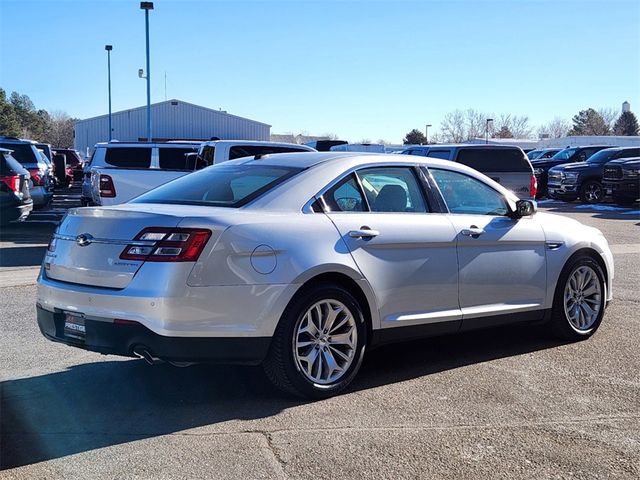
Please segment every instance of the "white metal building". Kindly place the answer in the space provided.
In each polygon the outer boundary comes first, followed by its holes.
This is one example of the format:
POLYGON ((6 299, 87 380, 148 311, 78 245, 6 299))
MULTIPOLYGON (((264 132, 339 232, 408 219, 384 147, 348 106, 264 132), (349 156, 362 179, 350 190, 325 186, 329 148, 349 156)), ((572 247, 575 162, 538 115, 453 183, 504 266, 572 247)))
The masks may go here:
MULTIPOLYGON (((271 125, 230 114, 225 111, 211 109, 179 100, 172 100, 151 104, 152 134, 154 140, 208 140, 212 138, 246 140, 258 140, 269 141, 271 125)), ((112 113, 112 139, 122 141, 137 141, 146 140, 147 128, 146 106, 112 113)), ((75 149, 85 154, 92 151, 95 143, 108 141, 108 114, 77 121, 75 127, 75 149)))
POLYGON ((640 145, 640 136, 570 136, 566 137, 551 139, 541 139, 538 145, 538 148, 551 148, 596 145, 608 145, 621 147, 634 146, 640 145))

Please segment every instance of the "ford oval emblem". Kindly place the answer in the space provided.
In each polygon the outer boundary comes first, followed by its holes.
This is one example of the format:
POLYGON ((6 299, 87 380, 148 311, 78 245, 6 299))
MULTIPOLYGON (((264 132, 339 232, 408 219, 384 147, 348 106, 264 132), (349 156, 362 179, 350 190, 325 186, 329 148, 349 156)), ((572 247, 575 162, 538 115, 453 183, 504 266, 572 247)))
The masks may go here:
POLYGON ((93 240, 93 236, 87 233, 83 233, 85 234, 81 234, 76 237, 76 241, 77 245, 82 247, 87 246, 91 244, 93 240))

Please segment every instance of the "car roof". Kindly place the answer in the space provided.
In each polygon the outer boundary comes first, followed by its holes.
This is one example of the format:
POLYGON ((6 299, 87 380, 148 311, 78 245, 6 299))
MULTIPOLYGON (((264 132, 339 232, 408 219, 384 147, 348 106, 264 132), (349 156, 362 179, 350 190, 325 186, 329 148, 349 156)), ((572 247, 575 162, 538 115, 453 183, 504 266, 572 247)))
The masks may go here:
POLYGON ((0 136, 0 142, 5 143, 25 144, 29 144, 36 145, 36 142, 32 140, 27 139, 23 139, 15 137, 7 136, 0 136))
POLYGON ((95 148, 128 147, 139 148, 159 146, 159 145, 166 146, 176 146, 187 145, 191 147, 195 147, 200 144, 188 141, 180 142, 181 141, 161 142, 146 142, 126 141, 128 142, 120 141, 113 141, 111 142, 100 142, 95 144, 95 148))
POLYGON ((255 140, 230 140, 214 140, 202 142, 202 146, 207 145, 214 146, 220 144, 238 144, 247 145, 270 146, 279 146, 300 148, 301 149, 310 151, 310 152, 315 150, 307 145, 291 143, 281 142, 275 142, 255 140))

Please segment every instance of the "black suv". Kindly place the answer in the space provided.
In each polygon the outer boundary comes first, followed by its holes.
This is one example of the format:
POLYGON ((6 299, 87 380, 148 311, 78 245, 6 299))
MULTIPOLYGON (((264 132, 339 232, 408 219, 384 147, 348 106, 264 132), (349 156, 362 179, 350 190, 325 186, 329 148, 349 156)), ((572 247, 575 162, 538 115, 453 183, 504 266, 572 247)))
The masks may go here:
POLYGON ((609 148, 601 150, 589 157, 586 161, 564 164, 551 168, 548 173, 548 192, 550 198, 571 201, 578 198, 585 203, 600 203, 606 194, 602 184, 603 173, 605 164, 612 160, 640 156, 640 147, 627 147, 625 148, 609 148))
POLYGON ((547 184, 548 178, 548 173, 549 169, 560 164, 578 162, 584 162, 593 154, 601 150, 613 147, 610 145, 601 145, 599 146, 568 147, 558 152, 550 158, 540 159, 535 159, 531 161, 537 181, 538 188, 536 198, 540 198, 548 196, 547 184))
POLYGON ((10 150, 0 148, 0 225, 6 225, 11 221, 24 219, 31 211, 33 207, 33 201, 31 198, 28 184, 30 177, 28 170, 23 167, 19 162, 12 157, 10 150))
POLYGON ((640 198, 640 158, 629 158, 610 161, 604 167, 603 180, 603 187, 607 195, 612 196, 614 202, 621 206, 628 206, 632 204, 640 198))

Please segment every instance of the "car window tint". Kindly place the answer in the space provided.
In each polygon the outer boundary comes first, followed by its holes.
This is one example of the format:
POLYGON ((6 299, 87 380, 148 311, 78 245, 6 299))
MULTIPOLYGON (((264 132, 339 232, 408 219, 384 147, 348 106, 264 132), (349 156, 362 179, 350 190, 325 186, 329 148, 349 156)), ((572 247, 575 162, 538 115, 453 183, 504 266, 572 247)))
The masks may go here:
POLYGON ((122 168, 149 168, 151 164, 151 147, 131 148, 124 147, 122 148, 106 148, 105 162, 110 165, 122 168))
POLYGON ((456 161, 483 173, 490 172, 531 172, 530 163, 522 151, 516 148, 486 148, 463 148, 459 150, 456 161))
POLYGON ((38 163, 38 158, 36 155, 37 150, 30 144, 22 143, 24 144, 0 143, 0 147, 6 149, 13 150, 12 155, 16 160, 22 164, 27 164, 38 163))
POLYGON ((450 157, 450 151, 448 150, 430 150, 428 154, 429 157, 448 160, 450 157))
POLYGON ((355 176, 352 174, 347 177, 326 191, 322 197, 328 211, 335 212, 361 212, 366 211, 366 205, 362 193, 355 176))
POLYGON ((167 148, 159 147, 159 166, 161 169, 180 170, 188 170, 188 166, 186 160, 186 154, 196 151, 192 148, 167 148))
POLYGON ((276 153, 280 153, 303 152, 307 150, 301 148, 281 146, 255 145, 238 145, 230 148, 229 158, 230 160, 250 156, 271 154, 276 153))
POLYGON ((359 170, 358 172, 371 210, 377 212, 427 212, 428 210, 419 184, 412 168, 408 167, 378 167, 359 170))
POLYGON ((218 165, 189 174, 167 183, 136 198, 133 203, 150 203, 211 206, 230 207, 239 207, 260 196, 302 170, 298 168, 271 166, 239 165, 227 165, 223 164, 218 165))
POLYGON ((508 211, 505 200, 501 194, 482 182, 474 178, 464 174, 447 170, 435 169, 429 169, 437 184, 450 212, 453 213, 487 215, 506 215, 508 211))
POLYGON ((425 156, 424 150, 418 149, 413 149, 408 152, 412 155, 422 156, 425 156))

